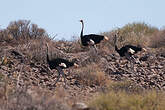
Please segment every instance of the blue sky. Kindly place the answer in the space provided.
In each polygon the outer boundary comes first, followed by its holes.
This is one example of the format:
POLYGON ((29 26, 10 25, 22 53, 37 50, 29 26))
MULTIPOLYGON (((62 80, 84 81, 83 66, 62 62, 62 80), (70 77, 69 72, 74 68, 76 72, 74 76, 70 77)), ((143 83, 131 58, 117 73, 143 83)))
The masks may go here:
POLYGON ((74 36, 79 36, 81 27, 79 20, 83 19, 85 23, 85 27, 84 34, 94 33, 98 33, 102 32, 109 31, 118 27, 121 27, 129 23, 136 22, 144 22, 152 26, 159 28, 163 28, 165 25, 165 13, 164 15, 165 7, 165 0, 1 0, 0 11, 1 15, 0 20, 0 28, 6 28, 11 21, 24 20, 29 20, 33 23, 37 24, 38 26, 43 28, 52 36, 58 34, 58 39, 64 38, 69 40, 74 36))

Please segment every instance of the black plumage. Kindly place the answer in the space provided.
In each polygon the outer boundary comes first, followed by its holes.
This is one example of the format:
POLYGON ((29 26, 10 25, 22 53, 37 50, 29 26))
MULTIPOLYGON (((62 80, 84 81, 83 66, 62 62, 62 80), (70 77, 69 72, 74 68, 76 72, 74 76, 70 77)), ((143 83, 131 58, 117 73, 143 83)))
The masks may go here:
POLYGON ((134 64, 130 66, 132 66, 132 70, 134 68, 135 58, 132 56, 140 51, 144 50, 146 50, 139 45, 137 46, 130 45, 126 45, 119 49, 118 50, 117 43, 117 34, 119 33, 115 34, 114 41, 115 46, 115 50, 120 56, 121 57, 127 57, 125 58, 134 64))
POLYGON ((142 47, 139 47, 131 45, 126 45, 119 49, 118 48, 116 44, 115 46, 115 50, 118 52, 121 57, 125 56, 125 53, 127 53, 131 56, 139 52, 140 51, 142 51, 142 47), (132 53, 131 51, 132 49, 132 53), (131 49, 131 50, 130 51, 130 49, 131 49))
POLYGON ((83 35, 84 24, 83 20, 80 20, 80 21, 82 24, 82 28, 80 36, 82 45, 85 46, 89 46, 90 45, 94 46, 94 45, 99 43, 103 40, 106 39, 104 40, 108 40, 108 37, 106 36, 93 34, 85 35, 83 35))
POLYGON ((58 77, 54 85, 57 83, 60 77, 60 75, 62 75, 64 79, 65 85, 66 83, 65 75, 62 69, 64 69, 74 66, 78 66, 76 63, 68 61, 68 60, 60 58, 50 59, 48 54, 49 50, 49 48, 48 44, 46 44, 47 48, 47 62, 49 66, 50 69, 53 70, 51 69, 56 69, 57 70, 59 74, 58 73, 58 77))
POLYGON ((100 43, 104 38, 105 37, 101 35, 89 34, 90 35, 85 35, 82 37, 81 38, 81 42, 83 46, 94 45, 100 43), (94 41, 94 42, 93 43, 93 41, 94 41))
POLYGON ((48 62, 50 69, 56 69, 56 67, 60 67, 61 69, 65 69, 70 67, 75 65, 74 64, 73 62, 69 62, 68 60, 60 58, 55 58, 57 59, 48 60, 48 62))

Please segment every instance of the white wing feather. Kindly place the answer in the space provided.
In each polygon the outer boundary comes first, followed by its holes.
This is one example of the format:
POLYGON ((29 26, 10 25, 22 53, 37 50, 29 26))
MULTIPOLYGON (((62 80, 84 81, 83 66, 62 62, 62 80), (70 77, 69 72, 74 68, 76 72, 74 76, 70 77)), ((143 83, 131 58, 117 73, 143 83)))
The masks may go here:
POLYGON ((58 65, 61 66, 65 68, 67 67, 65 63, 62 63, 58 65))
POLYGON ((134 54, 135 52, 133 49, 129 48, 128 51, 129 53, 134 54))
POLYGON ((87 43, 90 45, 94 45, 95 43, 91 38, 90 41, 87 43))

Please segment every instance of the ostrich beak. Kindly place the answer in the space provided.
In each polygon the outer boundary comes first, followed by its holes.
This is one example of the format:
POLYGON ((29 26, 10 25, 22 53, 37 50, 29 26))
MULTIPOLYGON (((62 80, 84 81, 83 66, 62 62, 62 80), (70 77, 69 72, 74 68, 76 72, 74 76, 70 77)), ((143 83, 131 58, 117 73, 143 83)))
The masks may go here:
POLYGON ((108 41, 110 39, 106 36, 104 36, 104 39, 108 41))
POLYGON ((79 65, 75 63, 74 64, 75 67, 79 67, 79 65))

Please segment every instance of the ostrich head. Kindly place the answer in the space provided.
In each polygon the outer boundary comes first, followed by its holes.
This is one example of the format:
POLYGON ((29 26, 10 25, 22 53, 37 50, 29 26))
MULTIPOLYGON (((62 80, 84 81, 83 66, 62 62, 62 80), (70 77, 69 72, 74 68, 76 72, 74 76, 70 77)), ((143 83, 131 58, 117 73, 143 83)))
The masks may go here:
POLYGON ((80 21, 81 22, 83 22, 82 18, 80 21))
POLYGON ((147 51, 146 48, 145 48, 138 44, 137 47, 142 49, 140 50, 146 52, 147 51))
POLYGON ((75 58, 71 60, 73 61, 71 62, 74 62, 74 65, 73 63, 74 67, 78 67, 80 66, 78 64, 79 60, 75 58))

